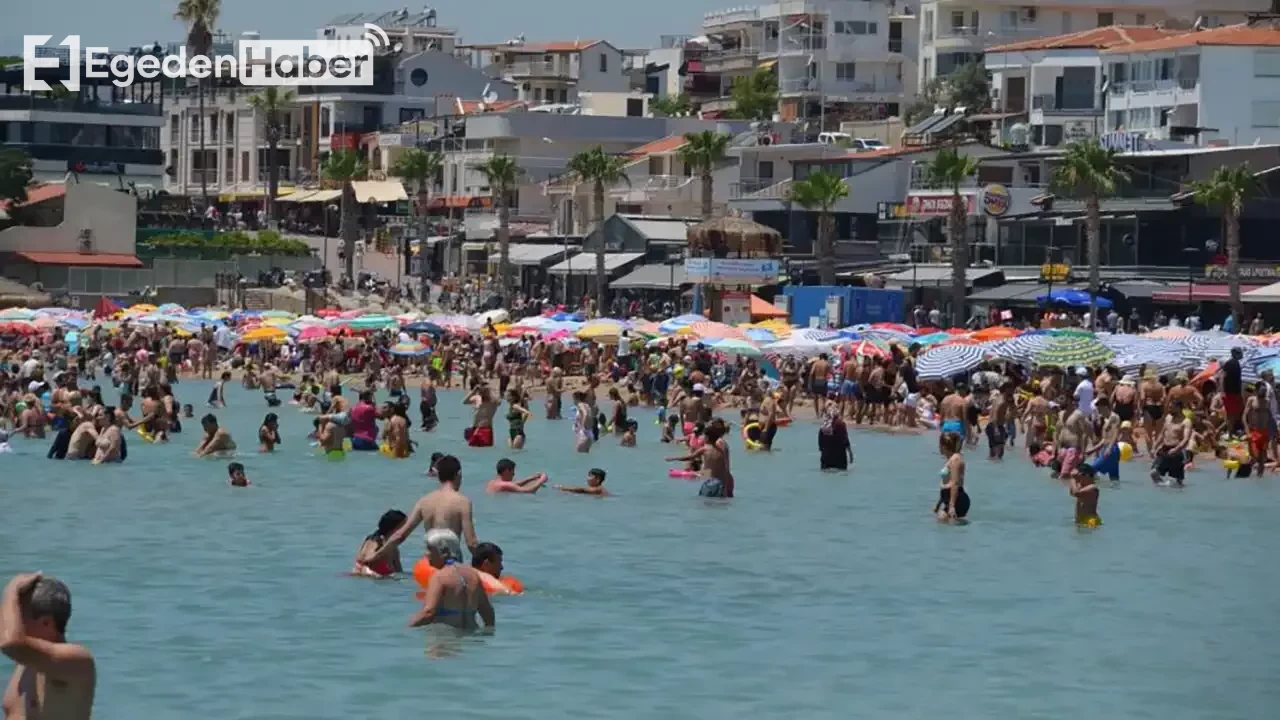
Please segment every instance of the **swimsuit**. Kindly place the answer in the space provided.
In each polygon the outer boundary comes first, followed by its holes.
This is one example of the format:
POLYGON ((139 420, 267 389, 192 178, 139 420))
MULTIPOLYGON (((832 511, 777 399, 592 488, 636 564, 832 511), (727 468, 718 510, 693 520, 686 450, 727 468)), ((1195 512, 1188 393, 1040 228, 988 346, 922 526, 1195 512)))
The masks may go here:
POLYGON ((506 418, 509 424, 509 435, 512 440, 525 435, 524 430, 524 421, 523 414, 513 408, 508 413, 506 418))
POLYGON ((963 421, 956 419, 948 419, 942 423, 941 431, 945 433, 953 433, 963 435, 965 432, 963 421))
POLYGON ((1095 474, 1107 474, 1112 481, 1119 481, 1119 470, 1121 455, 1119 444, 1115 443, 1110 446, 1107 451, 1094 461, 1091 465, 1095 474))

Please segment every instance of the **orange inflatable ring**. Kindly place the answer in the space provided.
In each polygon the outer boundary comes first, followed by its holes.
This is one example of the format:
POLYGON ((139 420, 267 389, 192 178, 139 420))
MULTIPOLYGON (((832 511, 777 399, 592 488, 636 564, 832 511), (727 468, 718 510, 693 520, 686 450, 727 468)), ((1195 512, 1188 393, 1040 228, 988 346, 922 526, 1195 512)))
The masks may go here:
MULTIPOLYGON (((521 594, 525 591, 523 585, 515 576, 505 575, 497 580, 486 574, 481 575, 487 593, 492 594, 503 589, 515 594, 521 594)), ((419 558, 413 567, 412 574, 416 582, 421 588, 426 589, 431 578, 437 570, 431 566, 425 556, 419 558)))

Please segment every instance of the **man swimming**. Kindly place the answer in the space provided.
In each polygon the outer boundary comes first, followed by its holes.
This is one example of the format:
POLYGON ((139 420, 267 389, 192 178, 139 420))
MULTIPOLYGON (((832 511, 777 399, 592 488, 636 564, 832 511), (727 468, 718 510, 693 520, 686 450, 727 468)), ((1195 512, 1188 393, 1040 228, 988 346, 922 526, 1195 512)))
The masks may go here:
POLYGON ((428 531, 425 541, 427 561, 435 570, 427 585, 423 607, 411 619, 409 625, 414 628, 430 624, 445 624, 461 630, 474 630, 477 626, 475 618, 478 614, 488 631, 495 629, 495 614, 478 571, 461 563, 461 551, 458 535, 449 529, 437 528, 428 531))
POLYGON ((66 629, 71 613, 70 593, 66 585, 52 577, 42 577, 38 572, 16 575, 6 586, 0 599, 0 650, 16 664, 3 696, 2 707, 7 720, 88 720, 91 716, 96 684, 96 663, 87 647, 66 642, 66 629))
POLYGON ((515 595, 519 593, 512 590, 500 581, 501 575, 504 568, 503 561, 503 552, 500 547, 493 543, 482 542, 475 549, 472 555, 472 566, 480 575, 482 583, 488 593, 498 595, 515 595))
POLYGON ((547 474, 543 472, 537 473, 522 480, 515 480, 515 462, 504 457, 496 465, 496 477, 490 480, 485 488, 488 493, 509 493, 532 494, 537 492, 547 481, 547 474))
POLYGON ((461 475, 461 465, 456 457, 447 454, 434 464, 440 486, 420 499, 414 506, 408 518, 400 528, 387 539, 383 546, 361 561, 367 566, 389 555, 396 548, 421 524, 430 532, 435 529, 447 529, 465 538, 468 548, 473 550, 478 543, 473 522, 473 510, 471 501, 460 493, 461 475))
POLYGON ((570 486, 554 485, 554 489, 567 493, 576 494, 592 495, 602 497, 611 495, 603 486, 606 478, 606 472, 599 468, 594 468, 588 471, 587 482, 586 486, 570 486))

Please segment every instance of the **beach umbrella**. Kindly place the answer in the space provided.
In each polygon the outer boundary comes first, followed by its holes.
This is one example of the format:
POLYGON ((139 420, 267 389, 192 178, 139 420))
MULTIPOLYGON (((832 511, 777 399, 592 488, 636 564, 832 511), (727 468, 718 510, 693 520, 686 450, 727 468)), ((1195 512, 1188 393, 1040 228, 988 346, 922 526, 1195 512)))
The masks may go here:
POLYGON ((744 330, 723 323, 704 320, 693 323, 679 330, 677 334, 690 334, 706 340, 710 340, 731 338, 745 340, 746 335, 744 330))
POLYGON ((812 342, 834 343, 843 340, 838 331, 815 328, 805 328, 795 331, 790 338, 812 342))
POLYGON ((580 339, 610 344, 619 342, 621 333, 624 328, 623 324, 613 320, 604 319, 585 323, 575 334, 580 339))
POLYGON ((389 351, 393 355, 407 357, 419 357, 425 355, 429 352, 428 346, 423 343, 416 341, 410 341, 406 342, 399 342, 392 346, 389 351))
POLYGON ((445 328, 433 322, 421 320, 402 326, 404 331, 415 334, 425 333, 437 336, 442 335, 446 332, 445 328))
POLYGON ((181 305, 174 303, 165 303, 156 308, 156 312, 167 314, 186 314, 186 309, 181 305))
POLYGON ((913 336, 909 333, 905 333, 891 328, 878 328, 872 327, 861 334, 863 338, 881 340, 881 341, 897 343, 907 346, 914 340, 913 336))
POLYGON ((759 347, 745 340, 734 338, 726 338, 708 342, 710 347, 717 351, 730 355, 736 355, 753 358, 759 357, 763 354, 759 347))
POLYGON ((478 326, 482 327, 489 323, 495 325, 509 321, 510 316, 507 310, 503 309, 494 309, 474 315, 478 326))
POLYGON ((330 339, 329 331, 326 327, 315 325, 310 325, 301 329, 295 337, 295 342, 308 344, 321 342, 330 339))
POLYGON ((505 337, 518 338, 528 335, 539 335, 542 331, 536 328, 525 326, 512 325, 502 333, 505 337))
POLYGON ((781 337, 772 330, 764 327, 751 327, 745 329, 744 332, 746 339, 755 343, 766 344, 778 341, 781 337))
POLYGON ((35 328, 41 330, 50 330, 58 327, 58 319, 47 315, 39 315, 30 321, 35 328))
POLYGON ((1049 345, 1053 338, 1047 334, 1037 333, 1026 333, 1016 337, 990 343, 988 347, 988 353, 996 357, 1024 364, 1030 364, 1037 353, 1049 345))
POLYGON ((985 355, 984 349, 977 345, 950 345, 930 349, 921 353, 916 360, 916 368, 919 379, 943 379, 970 372, 982 363, 985 355))
POLYGON ((126 310, 126 314, 133 314, 140 315, 154 312, 158 309, 154 304, 141 303, 140 304, 136 304, 130 307, 126 310))
POLYGON ((945 332, 940 331, 917 336, 912 340, 925 348, 952 341, 957 337, 945 332))
POLYGON ((386 315, 365 315, 344 320, 340 324, 356 331, 370 331, 388 328, 398 328, 399 324, 394 318, 386 315))
POLYGON ((5 321, 0 321, 0 335, 29 335, 37 332, 37 328, 30 321, 22 320, 9 320, 5 321))
POLYGON ((983 342, 1008 339, 1016 337, 1022 334, 1021 331, 1005 326, 994 326, 975 331, 969 335, 974 339, 983 342))
POLYGON ((659 323, 659 331, 665 334, 671 334, 694 323, 703 322, 708 319, 702 315, 691 313, 675 317, 659 323))
POLYGON ((875 330, 885 330, 904 335, 911 335, 915 334, 915 329, 908 325, 892 322, 878 322, 870 324, 870 329, 875 330))
POLYGON ((1115 352, 1107 347, 1094 337, 1072 336, 1060 336, 1052 338, 1050 343, 1034 354, 1033 359, 1034 364, 1061 367, 1088 366, 1103 365, 1114 357, 1115 352))
POLYGON ((278 342, 282 341, 288 337, 286 331, 280 327, 264 325, 250 330, 243 334, 240 338, 243 343, 264 342, 278 342))
POLYGON ((850 343, 842 347, 846 354, 861 358, 866 357, 888 359, 892 354, 887 346, 870 339, 865 339, 850 343))
POLYGON ((760 348, 762 352, 768 355, 804 357, 815 357, 824 353, 832 353, 836 344, 842 339, 837 335, 831 338, 830 334, 824 339, 819 339, 820 335, 806 334, 813 331, 806 330, 795 333, 791 337, 764 346, 760 348))
POLYGON ((1193 354, 1198 354, 1201 359, 1206 362, 1216 359, 1224 361, 1230 357, 1232 350, 1239 348, 1247 359, 1258 359, 1262 357, 1280 354, 1280 348, 1267 347, 1259 346, 1245 336, 1229 335, 1216 337, 1211 337, 1207 343, 1201 348, 1195 349, 1187 347, 1193 354))
POLYGON ((285 319, 291 321, 297 317, 294 313, 282 310, 273 310, 264 310, 260 312, 259 316, 268 319, 285 319))
POLYGON ((36 312, 25 308, 8 308, 0 312, 0 321, 28 321, 33 320, 36 316, 36 312))
POLYGON ((647 337, 654 337, 660 334, 660 331, 658 323, 646 320, 639 320, 631 324, 631 330, 635 333, 647 337))
POLYGON ((1165 326, 1142 335, 1141 337, 1161 339, 1180 339, 1185 338, 1194 334, 1190 329, 1182 327, 1165 326))
POLYGON ((321 318, 329 318, 341 316, 342 311, 338 308, 334 308, 325 308, 319 309, 314 312, 315 315, 321 318))

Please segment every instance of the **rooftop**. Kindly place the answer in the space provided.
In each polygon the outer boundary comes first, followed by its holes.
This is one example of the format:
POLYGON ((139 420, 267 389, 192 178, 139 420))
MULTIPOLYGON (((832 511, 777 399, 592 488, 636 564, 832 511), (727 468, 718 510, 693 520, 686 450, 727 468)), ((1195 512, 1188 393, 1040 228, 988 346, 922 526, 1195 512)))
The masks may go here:
POLYGON ((459 114, 468 115, 489 112, 500 112, 527 109, 529 104, 518 100, 499 100, 489 103, 479 100, 464 100, 459 98, 456 102, 459 114))
POLYGON ((682 135, 671 135, 642 145, 624 153, 635 161, 651 155, 662 154, 672 152, 687 143, 682 135))
POLYGON ((1280 47, 1280 29, 1270 25, 1262 26, 1252 26, 1247 23, 1205 30, 1187 32, 1180 34, 1112 48, 1106 52, 1115 53, 1130 53, 1185 49, 1200 46, 1263 46, 1280 47))
POLYGON ((336 26, 359 25, 366 23, 374 24, 384 29, 432 29, 448 33, 455 32, 450 29, 437 27, 437 14, 434 8, 424 7, 420 10, 411 11, 406 8, 396 10, 349 13, 338 15, 326 24, 336 26))
POLYGON ((1061 35, 1033 39, 989 48, 986 52, 991 53, 1013 52, 1058 49, 1104 49, 1164 39, 1170 36, 1186 34, 1186 30, 1175 30, 1146 26, 1107 26, 1061 35))

